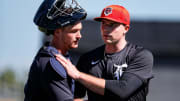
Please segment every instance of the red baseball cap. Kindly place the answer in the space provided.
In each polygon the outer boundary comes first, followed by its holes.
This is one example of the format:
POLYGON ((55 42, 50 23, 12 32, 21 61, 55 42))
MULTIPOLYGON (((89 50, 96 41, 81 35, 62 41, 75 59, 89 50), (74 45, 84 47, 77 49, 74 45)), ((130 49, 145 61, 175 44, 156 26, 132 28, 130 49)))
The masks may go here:
POLYGON ((128 25, 130 24, 130 17, 129 13, 126 8, 122 7, 124 6, 116 5, 112 5, 105 7, 102 12, 100 17, 93 18, 95 19, 93 20, 100 21, 103 19, 106 19, 120 23, 122 23, 128 25))

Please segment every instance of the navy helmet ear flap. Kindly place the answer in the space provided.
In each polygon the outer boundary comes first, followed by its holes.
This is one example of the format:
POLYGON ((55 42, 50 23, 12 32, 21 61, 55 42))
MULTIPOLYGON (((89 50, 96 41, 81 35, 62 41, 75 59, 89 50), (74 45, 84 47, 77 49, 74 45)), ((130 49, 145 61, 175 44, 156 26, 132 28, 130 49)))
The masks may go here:
POLYGON ((76 23, 76 22, 86 18, 87 13, 86 12, 75 0, 44 0, 42 4, 40 6, 34 18, 34 23, 38 26, 44 28, 48 30, 55 30, 55 29, 76 23))

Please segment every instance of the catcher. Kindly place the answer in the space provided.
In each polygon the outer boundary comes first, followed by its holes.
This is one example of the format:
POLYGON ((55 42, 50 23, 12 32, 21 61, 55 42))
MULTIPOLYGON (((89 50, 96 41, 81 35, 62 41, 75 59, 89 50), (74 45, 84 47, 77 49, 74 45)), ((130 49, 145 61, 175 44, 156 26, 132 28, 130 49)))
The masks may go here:
POLYGON ((68 52, 70 49, 78 47, 78 43, 81 37, 80 29, 81 30, 82 29, 82 25, 81 20, 85 19, 87 14, 85 10, 74 0, 44 0, 42 4, 40 6, 34 18, 35 25, 36 24, 39 28, 39 29, 47 35, 51 35, 53 37, 51 41, 46 43, 39 51, 36 56, 30 68, 29 75, 27 82, 24 89, 25 94, 25 98, 24 101, 73 101, 74 84, 74 80, 72 79, 67 75, 65 70, 60 63, 56 60, 54 55, 52 54, 60 54, 66 58, 66 59, 71 60, 71 58, 68 52))

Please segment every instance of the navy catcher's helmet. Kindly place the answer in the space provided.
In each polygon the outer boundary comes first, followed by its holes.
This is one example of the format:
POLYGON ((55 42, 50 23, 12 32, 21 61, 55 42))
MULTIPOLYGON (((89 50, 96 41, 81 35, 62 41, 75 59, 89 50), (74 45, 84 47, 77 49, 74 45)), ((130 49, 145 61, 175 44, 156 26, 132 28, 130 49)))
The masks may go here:
POLYGON ((75 0, 44 0, 42 4, 40 6, 34 18, 34 23, 41 29, 50 30, 52 31, 58 28, 62 27, 76 23, 76 22, 86 18, 87 13, 86 12, 75 0))

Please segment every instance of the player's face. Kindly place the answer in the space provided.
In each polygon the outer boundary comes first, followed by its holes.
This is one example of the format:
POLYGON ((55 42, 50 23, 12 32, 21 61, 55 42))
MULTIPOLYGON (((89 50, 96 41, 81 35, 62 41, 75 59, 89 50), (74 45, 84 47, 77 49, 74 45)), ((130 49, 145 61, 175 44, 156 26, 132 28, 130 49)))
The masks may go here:
POLYGON ((70 50, 68 49, 77 48, 78 47, 78 43, 81 37, 82 37, 80 31, 82 29, 82 25, 81 22, 78 22, 78 23, 72 26, 68 26, 63 29, 62 30, 61 37, 60 35, 60 40, 62 43, 65 49, 70 50))
POLYGON ((102 38, 106 44, 115 44, 119 42, 120 41, 122 40, 120 39, 125 39, 125 34, 128 30, 129 28, 130 27, 116 22, 104 19, 101 21, 101 32, 102 38))

